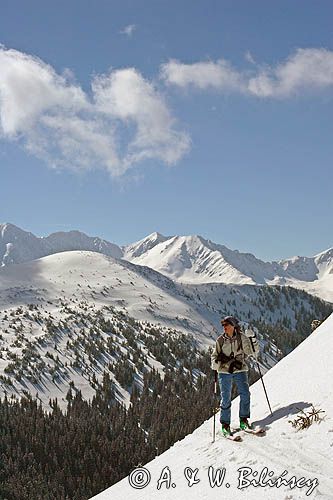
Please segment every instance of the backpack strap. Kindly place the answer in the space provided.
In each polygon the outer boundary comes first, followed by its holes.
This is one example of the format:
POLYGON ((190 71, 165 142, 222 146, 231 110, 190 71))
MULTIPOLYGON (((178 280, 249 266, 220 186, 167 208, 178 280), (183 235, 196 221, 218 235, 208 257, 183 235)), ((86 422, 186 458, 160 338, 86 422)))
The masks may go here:
POLYGON ((238 350, 242 350, 243 349, 242 342, 242 338, 241 338, 242 336, 240 330, 239 333, 238 331, 236 335, 237 343, 237 348, 238 350))
POLYGON ((224 342, 224 338, 223 334, 218 337, 216 342, 217 342, 219 346, 221 351, 222 351, 222 349, 224 342))

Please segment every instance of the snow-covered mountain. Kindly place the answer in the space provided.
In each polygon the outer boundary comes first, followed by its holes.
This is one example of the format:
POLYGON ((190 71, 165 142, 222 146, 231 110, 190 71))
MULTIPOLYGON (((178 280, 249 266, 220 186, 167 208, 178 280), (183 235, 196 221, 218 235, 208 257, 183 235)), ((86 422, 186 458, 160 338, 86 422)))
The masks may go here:
POLYGON ((11 224, 1 224, 0 229, 0 266, 28 261, 60 252, 75 250, 94 251, 143 266, 147 266, 178 282, 190 284, 217 283, 237 285, 286 285, 302 289, 323 299, 333 302, 333 247, 313 257, 295 257, 274 262, 265 262, 257 258, 252 254, 231 250, 224 246, 198 236, 164 236, 156 232, 137 242, 121 247, 97 237, 90 237, 80 231, 57 232, 45 237, 39 238, 11 224))
POLYGON ((141 256, 145 254, 150 250, 154 248, 155 246, 168 240, 171 237, 166 237, 157 232, 155 232, 141 240, 132 244, 123 247, 124 255, 123 253, 123 258, 130 261, 141 256))
POLYGON ((144 240, 147 250, 134 254, 125 249, 124 258, 136 264, 145 265, 157 270, 175 280, 188 283, 198 283, 217 282, 229 284, 262 284, 269 280, 273 280, 280 268, 276 263, 265 263, 257 259, 252 255, 230 250, 225 246, 216 244, 199 236, 177 236, 166 238, 160 236, 157 242, 154 232, 144 240), (151 240, 155 243, 150 245, 151 240))
MULTIPOLYGON (((212 323, 201 314, 195 302, 185 298, 170 279, 148 268, 140 268, 130 263, 94 252, 73 251, 60 253, 23 263, 0 268, 0 397, 6 393, 21 396, 27 392, 38 399, 47 407, 50 398, 56 398, 63 409, 68 405, 65 397, 71 384, 81 391, 84 398, 90 399, 94 396, 97 381, 102 382, 104 371, 115 378, 108 365, 117 361, 118 357, 111 354, 113 348, 129 354, 125 332, 132 328, 134 319, 139 322, 135 334, 145 330, 145 323, 156 325, 160 332, 172 335, 175 330, 194 336, 203 349, 212 344, 212 323)), ((115 379, 119 401, 127 405, 131 394, 115 379)), ((161 371, 163 366, 142 347, 148 358, 147 370, 153 367, 161 371)), ((277 362, 271 357, 269 362, 277 362)))
MULTIPOLYGON (((91 380, 93 372, 99 381, 109 362, 109 330, 118 331, 118 340, 121 333, 118 328, 131 327, 133 320, 141 322, 139 329, 144 329, 144 323, 156 325, 168 334, 177 331, 194 338, 199 347, 205 350, 212 345, 219 331, 221 315, 234 314, 245 322, 259 322, 263 329, 260 338, 262 353, 261 366, 264 373, 281 357, 285 339, 266 334, 268 326, 283 325, 290 331, 294 331, 301 321, 309 328, 312 319, 326 317, 333 309, 318 299, 297 290, 264 286, 242 285, 232 286, 221 284, 181 285, 152 269, 94 252, 72 251, 55 254, 31 261, 0 268, 0 395, 4 393, 20 394, 27 390, 34 396, 38 391, 40 400, 47 404, 50 397, 57 397, 60 404, 66 404, 65 395, 72 380, 81 390, 84 397, 89 398, 94 392, 91 380), (97 357, 97 361, 92 360, 87 349, 87 342, 97 357), (104 332, 105 321, 113 325, 104 332)), ((129 399, 129 394, 119 386, 119 392, 125 402, 129 399)), ((126 343, 126 338, 122 338, 119 344, 126 343)), ((152 359, 150 365, 154 366, 157 361, 152 359)))
POLYGON ((296 257, 276 262, 264 262, 249 253, 242 253, 236 250, 231 250, 224 246, 216 244, 199 236, 176 236, 167 238, 154 233, 143 240, 124 249, 124 258, 136 264, 148 266, 156 270, 174 280, 184 283, 198 284, 203 283, 250 284, 287 285, 303 289, 320 297, 333 302, 333 247, 313 257, 296 257))
MULTIPOLYGON (((196 303, 184 297, 181 286, 177 287, 170 279, 149 268, 143 268, 126 261, 117 259, 95 252, 73 251, 63 252, 20 264, 0 268, 0 311, 13 306, 33 303, 42 296, 47 308, 47 301, 63 298, 88 301, 97 306, 112 306, 127 310, 129 314, 138 319, 162 323, 165 326, 187 328, 180 319, 186 319, 186 323, 190 326, 191 331, 205 338, 212 328, 209 320, 205 320, 204 316, 195 310, 196 303)), ((50 310, 56 309, 56 304, 50 310)))
POLYGON ((25 231, 12 224, 7 223, 5 224, 0 224, 0 266, 24 262, 60 252, 75 250, 79 250, 94 251, 117 258, 121 258, 123 254, 122 250, 116 245, 105 240, 95 237, 90 237, 79 231, 59 232, 53 233, 46 237, 38 238, 30 232, 25 231))
MULTIPOLYGON (((328 319, 291 353, 265 374, 264 380, 273 412, 270 416, 261 380, 251 386, 252 410, 252 422, 267 427, 266 437, 243 435, 243 442, 237 443, 226 440, 218 434, 218 424, 214 443, 212 441, 213 417, 185 438, 147 464, 141 464, 127 477, 103 492, 93 497, 94 500, 146 500, 174 500, 181 498, 185 500, 211 500, 221 498, 228 500, 240 499, 253 500, 295 500, 309 498, 332 500, 333 487, 333 385, 329 382, 333 377, 333 365, 330 358, 333 348, 333 314, 328 319), (324 419, 318 423, 314 422, 308 429, 296 430, 291 424, 302 411, 308 414, 312 406, 323 411, 324 419), (218 474, 219 468, 222 480, 219 487, 214 481, 218 474)), ((232 402, 232 425, 237 427, 239 397, 232 402)))
POLYGON ((303 257, 296 257, 278 262, 288 274, 288 277, 285 284, 306 290, 307 292, 320 297, 326 300, 333 302, 333 247, 327 250, 322 252, 311 258, 303 257))

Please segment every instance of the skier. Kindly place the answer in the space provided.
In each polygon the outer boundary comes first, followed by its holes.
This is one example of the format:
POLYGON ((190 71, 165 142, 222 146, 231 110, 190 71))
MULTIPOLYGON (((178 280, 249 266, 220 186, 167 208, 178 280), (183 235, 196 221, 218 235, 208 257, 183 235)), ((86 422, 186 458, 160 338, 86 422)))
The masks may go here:
POLYGON ((226 316, 220 321, 225 332, 218 337, 215 344, 215 348, 211 356, 211 369, 218 371, 218 378, 221 396, 221 404, 220 421, 222 425, 222 432, 225 437, 230 437, 232 433, 230 428, 231 410, 231 394, 233 380, 236 384, 240 398, 239 416, 240 420, 240 427, 242 430, 253 429, 248 419, 250 418, 250 395, 248 379, 248 367, 245 360, 248 356, 252 356, 256 357, 259 351, 259 345, 253 330, 249 329, 242 332, 238 319, 232 316, 226 316))

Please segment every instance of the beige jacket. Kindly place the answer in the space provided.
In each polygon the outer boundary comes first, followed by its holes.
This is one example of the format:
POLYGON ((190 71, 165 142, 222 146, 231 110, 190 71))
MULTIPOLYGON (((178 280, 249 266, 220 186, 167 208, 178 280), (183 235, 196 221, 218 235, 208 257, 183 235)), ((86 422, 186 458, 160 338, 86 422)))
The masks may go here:
POLYGON ((211 367, 212 369, 222 373, 229 373, 229 367, 232 362, 232 360, 222 363, 216 359, 221 351, 227 356, 230 357, 233 351, 234 355, 234 359, 239 360, 242 364, 240 369, 235 369, 233 373, 248 371, 248 367, 245 361, 247 357, 252 356, 256 357, 259 351, 259 345, 256 337, 249 338, 241 331, 240 336, 241 345, 239 345, 238 337, 236 334, 231 338, 225 334, 219 336, 216 341, 214 350, 211 356, 211 367), (254 353, 251 343, 251 339, 254 349, 254 353))

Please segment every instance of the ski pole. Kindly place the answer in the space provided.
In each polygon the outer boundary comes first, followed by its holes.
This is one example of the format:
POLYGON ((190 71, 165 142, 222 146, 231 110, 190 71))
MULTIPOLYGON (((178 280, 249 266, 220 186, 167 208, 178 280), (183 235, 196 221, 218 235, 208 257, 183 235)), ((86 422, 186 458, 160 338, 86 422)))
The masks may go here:
MULTIPOLYGON (((263 379, 263 378, 259 364, 257 360, 256 359, 257 366, 261 380, 264 390, 267 401, 270 411, 271 415, 273 415, 272 411, 268 397, 265 385, 263 379)), ((254 348, 253 341, 252 337, 249 337, 250 339, 252 349, 255 355, 255 350, 254 348)))
POLYGON ((218 371, 214 370, 214 391, 213 410, 213 443, 215 442, 215 438, 216 422, 216 417, 215 406, 217 391, 217 372, 218 371))

